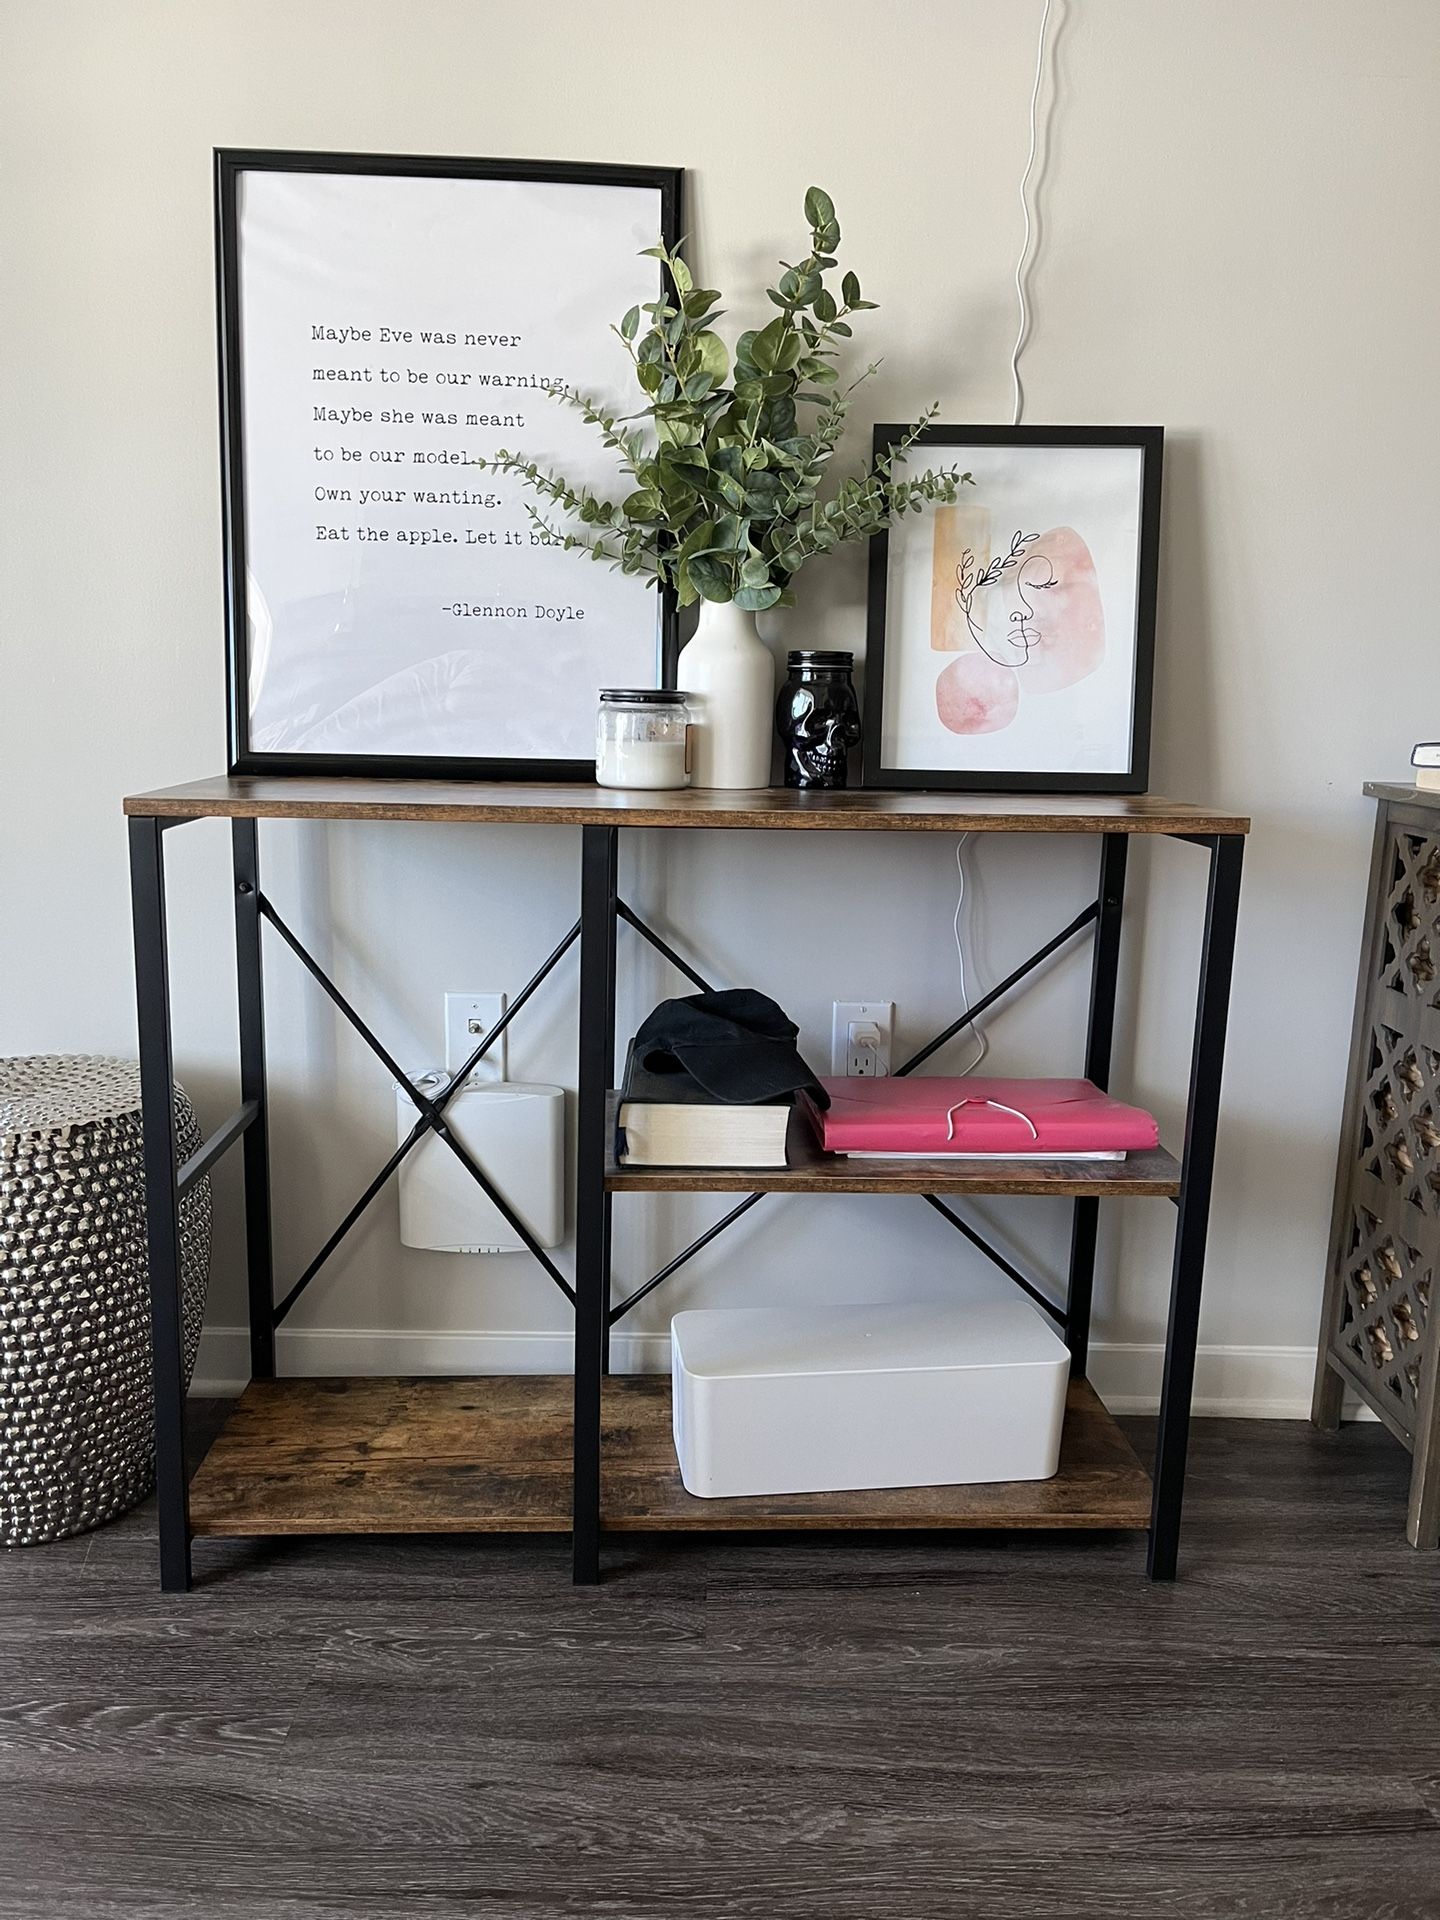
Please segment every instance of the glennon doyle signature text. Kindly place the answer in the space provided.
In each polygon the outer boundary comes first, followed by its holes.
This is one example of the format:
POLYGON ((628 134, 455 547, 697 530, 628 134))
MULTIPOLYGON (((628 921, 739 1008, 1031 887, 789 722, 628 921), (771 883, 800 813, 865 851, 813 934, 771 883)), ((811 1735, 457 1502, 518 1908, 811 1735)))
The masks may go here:
POLYGON ((457 602, 442 606, 442 611, 455 617, 510 620, 531 619, 560 623, 583 620, 586 616, 584 608, 570 605, 553 606, 536 603, 531 610, 519 605, 483 604, 464 602, 457 602))

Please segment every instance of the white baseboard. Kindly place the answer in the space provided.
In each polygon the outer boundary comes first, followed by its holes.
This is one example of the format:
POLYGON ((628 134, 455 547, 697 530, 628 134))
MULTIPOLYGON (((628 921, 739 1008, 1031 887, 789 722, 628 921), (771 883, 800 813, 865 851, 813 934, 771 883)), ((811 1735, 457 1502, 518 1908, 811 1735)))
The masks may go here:
MULTIPOLYGON (((282 1329, 278 1336, 277 1366, 281 1375, 448 1374, 567 1372, 572 1364, 572 1339, 561 1333, 476 1333, 395 1331, 376 1329, 282 1329)), ((1302 1419, 1308 1417, 1315 1360, 1313 1347, 1200 1347, 1193 1404, 1196 1414, 1258 1419, 1302 1419)), ((1093 1343, 1089 1377, 1114 1413, 1151 1413, 1158 1404, 1164 1350, 1157 1344, 1093 1343)), ((192 1391, 203 1397, 228 1397, 239 1392, 249 1378, 248 1333, 241 1327, 206 1327, 202 1338, 192 1391)), ((612 1343, 612 1361, 616 1372, 665 1371, 669 1365, 669 1335, 616 1333, 612 1343)), ((1347 1405, 1347 1418, 1373 1416, 1347 1405)))

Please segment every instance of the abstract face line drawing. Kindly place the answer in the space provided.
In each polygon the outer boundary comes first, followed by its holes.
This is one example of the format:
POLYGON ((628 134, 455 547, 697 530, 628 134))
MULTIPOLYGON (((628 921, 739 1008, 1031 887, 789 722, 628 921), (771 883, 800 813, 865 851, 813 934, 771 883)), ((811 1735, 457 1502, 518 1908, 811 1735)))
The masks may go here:
MULTIPOLYGON (((1001 579, 1005 571, 1016 570, 1017 587, 1040 591, 1056 584, 1054 569, 1044 556, 1026 553, 1026 549, 1039 538, 1039 534, 1015 531, 1008 553, 993 560, 981 570, 974 547, 966 547, 955 570, 957 583, 955 595, 975 644, 1004 666, 1022 664, 992 653, 985 645, 985 620, 976 618, 975 603, 978 595, 1001 579), (1042 570, 1039 574, 1029 571, 1029 562, 1041 561, 1042 570)), ((1023 644, 1026 654, 1039 636, 1031 623, 1034 607, 1021 590, 1022 609, 1009 615, 1010 622, 1019 626, 1015 637, 1023 644)))
POLYGON ((943 569, 953 581, 950 598, 963 617, 963 627, 942 619, 931 644, 957 655, 936 675, 936 715, 950 733, 971 734, 1000 731, 1012 724, 1021 709, 1021 693, 1053 694, 1089 676, 1104 658, 1104 621, 1092 555, 1084 538, 1071 527, 1056 527, 1043 534, 1016 527, 1003 551, 989 557, 989 514, 982 508, 942 526, 938 515, 934 535, 933 574, 937 601, 943 569), (963 530, 957 561, 955 536, 963 530))

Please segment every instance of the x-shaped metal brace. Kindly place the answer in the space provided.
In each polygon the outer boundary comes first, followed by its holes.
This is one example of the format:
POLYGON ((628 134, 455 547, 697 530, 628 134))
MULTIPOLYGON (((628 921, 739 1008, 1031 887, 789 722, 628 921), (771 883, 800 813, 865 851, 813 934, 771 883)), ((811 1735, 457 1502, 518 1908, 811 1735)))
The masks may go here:
MULTIPOLYGON (((1098 896, 1013 971, 895 1070, 895 1077, 907 1076, 973 1023, 1078 934, 1100 919, 1104 902, 1098 896)), ((653 1291, 767 1196, 763 1191, 750 1194, 682 1250, 648 1280, 607 1311, 607 1324, 613 1327, 653 1291)), ((921 1196, 1061 1327, 1067 1327, 1070 1316, 950 1206, 934 1195, 921 1196)), ((615 913, 644 938, 700 991, 714 991, 713 986, 621 899, 616 901, 615 913)))
POLYGON ((577 1298, 573 1287, 444 1118, 446 1108, 487 1053, 579 937, 580 923, 576 922, 449 1081, 433 1098, 421 1091, 288 926, 266 896, 260 892, 256 902, 261 913, 412 1101, 419 1115, 412 1130, 373 1177, 289 1291, 273 1309, 272 1324, 278 1328, 313 1279, 406 1158, 428 1131, 434 1133, 450 1150, 573 1307, 577 1298))

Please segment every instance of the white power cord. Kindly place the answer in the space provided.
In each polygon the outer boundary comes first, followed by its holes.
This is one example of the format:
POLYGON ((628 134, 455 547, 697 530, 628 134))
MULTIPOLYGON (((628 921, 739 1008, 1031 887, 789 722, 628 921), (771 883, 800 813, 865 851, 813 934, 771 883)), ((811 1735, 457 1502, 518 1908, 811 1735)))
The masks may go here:
POLYGON ((1020 425, 1023 409, 1023 396, 1019 372, 1019 361, 1029 331, 1029 312, 1025 284, 1025 275, 1032 238, 1032 219, 1029 196, 1029 185, 1037 154, 1037 112, 1045 65, 1048 27, 1053 0, 1045 0, 1040 23, 1035 70, 1029 110, 1029 151, 1020 189, 1020 196, 1024 225, 1024 238, 1014 277, 1018 308, 1018 327, 1011 358, 1013 397, 1012 425, 1020 425))
MULTIPOLYGON (((969 999, 966 958, 961 923, 966 894, 966 872, 964 860, 964 849, 971 835, 967 832, 959 837, 956 846, 956 860, 959 879, 959 889, 953 924, 959 969, 959 982, 962 1011, 968 1011, 969 999)), ((986 1057, 988 1041, 976 1022, 970 1030, 979 1047, 974 1057, 961 1071, 964 1076, 972 1073, 986 1057)))

